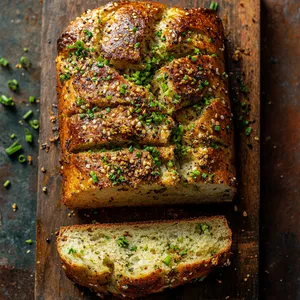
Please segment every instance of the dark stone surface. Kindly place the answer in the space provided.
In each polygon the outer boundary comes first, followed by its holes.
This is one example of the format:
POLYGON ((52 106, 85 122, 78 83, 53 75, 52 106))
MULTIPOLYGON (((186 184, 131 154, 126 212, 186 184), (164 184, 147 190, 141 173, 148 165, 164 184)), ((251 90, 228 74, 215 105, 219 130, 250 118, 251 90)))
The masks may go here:
POLYGON ((40 48, 41 4, 37 1, 20 1, 0 0, 0 56, 8 59, 10 63, 9 68, 0 67, 0 95, 4 94, 13 97, 16 103, 15 108, 11 109, 0 105, 0 225, 0 299, 32 299, 34 287, 35 253, 35 222, 36 200, 37 166, 37 148, 38 135, 35 130, 31 130, 34 137, 33 145, 26 144, 24 127, 30 128, 28 121, 23 121, 24 125, 20 125, 19 121, 28 110, 32 110, 34 115, 28 120, 39 119, 39 104, 29 104, 28 99, 30 95, 39 97, 40 89, 40 48), (23 155, 32 155, 33 165, 18 163, 18 155, 8 157, 4 152, 5 148, 11 145, 14 141, 9 137, 13 132, 17 136, 14 140, 19 139, 24 148, 23 155), (15 65, 19 62, 20 57, 25 55, 32 61, 32 68, 27 71, 23 69, 16 69, 15 65), (6 82, 11 79, 17 79, 19 83, 19 90, 16 94, 8 89, 6 82), (3 188, 3 182, 8 179, 12 182, 8 189, 3 188), (17 203, 18 209, 15 213, 12 207, 13 203, 17 203), (34 241, 32 245, 25 244, 28 238, 34 241), (26 53, 22 50, 25 46, 30 50, 26 53))
MULTIPOLYGON (((262 157, 261 236, 261 270, 260 275, 261 299, 299 299, 300 295, 299 283, 300 279, 299 227, 300 171, 300 94, 299 83, 300 49, 299 45, 300 31, 299 0, 263 0, 262 5, 262 115, 261 119, 262 129, 261 143, 262 157)), ((37 166, 37 135, 34 131, 34 145, 30 146, 25 141, 24 127, 30 128, 26 120, 22 126, 18 122, 29 109, 33 110, 33 118, 38 118, 39 104, 28 104, 29 95, 39 96, 40 56, 41 5, 39 1, 24 1, 0 0, 0 55, 10 60, 10 69, 0 69, 0 94, 13 96, 17 107, 13 110, 0 106, 0 269, 0 299, 32 299, 34 291, 35 245, 35 221, 37 166), (14 132, 24 146, 24 154, 33 156, 33 165, 20 164, 15 156, 10 158, 2 152, 12 143, 10 136, 14 132), (28 56, 34 66, 28 71, 14 68, 22 55, 28 56), (20 82, 20 93, 14 93, 8 90, 6 82, 14 78, 20 82), (2 184, 8 178, 12 183, 9 189, 4 189, 2 184), (18 211, 13 213, 12 203, 18 204, 18 211), (33 239, 33 245, 26 245, 26 239, 33 239), (24 46, 29 49, 28 53, 23 52, 24 46)))

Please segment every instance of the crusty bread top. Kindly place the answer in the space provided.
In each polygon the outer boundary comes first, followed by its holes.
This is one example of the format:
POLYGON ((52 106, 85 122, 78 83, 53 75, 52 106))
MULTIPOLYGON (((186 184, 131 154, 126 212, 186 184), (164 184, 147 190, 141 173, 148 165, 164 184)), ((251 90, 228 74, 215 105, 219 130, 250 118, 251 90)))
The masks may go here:
MULTIPOLYGON (((63 153, 64 171, 66 182, 72 177, 76 182, 76 189, 79 193, 89 179, 88 187, 105 187, 130 185, 139 188, 136 179, 121 171, 121 180, 109 180, 115 177, 106 170, 110 165, 97 160, 99 149, 111 155, 110 151, 115 150, 116 159, 112 166, 117 170, 125 170, 119 163, 133 164, 127 171, 139 169, 145 176, 140 178, 139 183, 157 183, 161 185, 173 186, 177 183, 191 184, 206 183, 224 184, 224 190, 235 187, 235 178, 232 118, 230 102, 228 94, 228 83, 224 60, 224 32, 222 22, 213 11, 201 8, 195 9, 169 8, 165 5, 155 2, 137 2, 124 1, 114 2, 87 12, 70 23, 58 41, 57 72, 57 88, 59 100, 59 114, 60 136, 63 153), (155 166, 157 158, 146 147, 176 147, 169 168, 167 160, 162 166, 155 166), (144 169, 146 161, 140 161, 132 152, 133 147, 149 153, 148 170, 144 169), (76 164, 77 175, 71 176, 72 169, 67 164, 71 161, 76 164), (95 172, 99 182, 91 182, 90 171, 95 172), (93 164, 87 163, 83 159, 94 156, 93 164), (92 170, 85 165, 94 165, 92 170), (87 151, 95 154, 82 153, 87 151)), ((75 183, 70 184, 75 190, 75 183)), ((70 196, 73 191, 69 189, 70 196)))

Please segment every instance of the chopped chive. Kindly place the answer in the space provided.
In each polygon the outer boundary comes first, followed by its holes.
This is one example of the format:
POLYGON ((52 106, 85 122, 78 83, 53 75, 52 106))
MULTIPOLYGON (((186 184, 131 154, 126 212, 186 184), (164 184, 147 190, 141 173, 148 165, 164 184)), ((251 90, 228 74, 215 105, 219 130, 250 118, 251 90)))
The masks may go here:
POLYGON ((169 266, 170 262, 171 262, 172 258, 169 254, 163 261, 164 264, 168 266, 169 266))
POLYGON ((112 108, 108 107, 105 109, 108 114, 111 110, 111 109, 112 108))
POLYGON ((205 87, 206 86, 210 85, 209 84, 209 83, 206 79, 204 82, 205 87))
POLYGON ((97 183, 98 181, 98 179, 94 171, 92 171, 91 170, 90 175, 92 178, 93 183, 97 183))
POLYGON ((84 32, 89 40, 90 39, 94 36, 93 35, 92 32, 89 31, 85 29, 84 32))
POLYGON ((130 248, 130 251, 136 251, 137 250, 137 246, 134 246, 130 248))
POLYGON ((132 30, 135 34, 138 29, 138 27, 134 27, 132 30))
POLYGON ((26 162, 26 158, 25 155, 21 154, 20 156, 19 154, 18 160, 21 164, 22 163, 26 162))
POLYGON ((27 241, 26 239, 26 244, 31 245, 33 243, 32 239, 28 239, 27 241))
POLYGON ((129 243, 125 236, 121 236, 121 237, 117 239, 117 243, 120 247, 124 248, 128 248, 129 244, 129 243))
POLYGON ((8 180, 6 180, 3 185, 6 189, 7 188, 10 186, 11 182, 8 180))
POLYGON ((215 11, 217 11, 218 5, 218 3, 217 3, 213 1, 212 3, 211 1, 210 8, 211 9, 215 11))
POLYGON ((210 55, 212 56, 210 57, 213 57, 214 58, 218 56, 214 53, 210 55))
POLYGON ((112 95, 108 95, 106 98, 109 100, 113 99, 112 98, 112 95))
POLYGON ((133 46, 137 49, 140 47, 140 42, 138 42, 133 46))
POLYGON ((214 127, 214 130, 219 132, 220 131, 220 127, 221 126, 217 125, 214 127))
POLYGON ((13 139, 15 138, 15 134, 14 133, 10 135, 10 138, 13 139))
POLYGON ((25 135, 26 142, 31 143, 32 143, 33 139, 33 137, 30 131, 26 128, 25 127, 25 131, 26 137, 25 135))
POLYGON ((2 57, 0 59, 0 65, 4 67, 7 67, 9 63, 9 62, 6 58, 2 57))
POLYGON ((205 173, 204 173, 201 175, 203 179, 206 179, 208 175, 205 173))
POLYGON ((200 54, 200 49, 196 48, 195 47, 194 52, 197 56, 198 55, 200 54))
POLYGON ((19 85, 17 80, 15 79, 10 80, 8 81, 8 85, 9 89, 13 90, 11 91, 15 91, 17 90, 19 85))
POLYGON ((192 40, 191 38, 187 38, 187 40, 185 40, 189 43, 193 41, 192 40))
POLYGON ((168 162, 168 167, 173 167, 173 162, 171 161, 168 162))
POLYGON ((75 249, 71 248, 68 250, 68 254, 76 253, 77 251, 75 249))
POLYGON ((37 100, 36 99, 34 96, 30 96, 29 98, 29 102, 32 103, 33 103, 37 100))
POLYGON ((30 121, 29 123, 32 128, 36 130, 40 127, 40 125, 39 121, 35 119, 35 120, 30 121))
POLYGON ((188 250, 187 249, 181 252, 180 253, 181 257, 182 256, 186 255, 188 250))
POLYGON ((28 52, 28 48, 24 47, 23 50, 24 52, 28 52))
POLYGON ((134 149, 134 148, 131 144, 128 149, 129 152, 132 153, 134 149))
POLYGON ((32 114, 33 113, 32 110, 29 110, 23 117, 24 120, 28 119, 32 114))
POLYGON ((247 127, 245 131, 247 137, 248 136, 251 134, 251 133, 253 129, 251 128, 253 127, 248 126, 250 127, 247 127))
POLYGON ((0 103, 6 106, 14 106, 15 104, 12 98, 10 96, 9 98, 4 95, 3 94, 0 98, 0 103))
POLYGON ((29 59, 27 57, 23 56, 20 58, 20 63, 23 68, 28 69, 31 67, 31 63, 29 59))
POLYGON ((22 145, 19 144, 19 140, 16 140, 11 146, 5 149, 5 151, 9 156, 22 149, 22 145))

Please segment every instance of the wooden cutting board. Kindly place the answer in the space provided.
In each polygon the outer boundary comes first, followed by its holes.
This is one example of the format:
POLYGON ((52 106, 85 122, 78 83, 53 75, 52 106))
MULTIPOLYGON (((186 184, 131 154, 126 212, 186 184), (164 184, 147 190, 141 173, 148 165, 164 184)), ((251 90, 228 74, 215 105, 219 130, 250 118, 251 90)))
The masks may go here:
MULTIPOLYGON (((101 222, 114 222, 177 218, 217 214, 223 214, 229 219, 233 234, 232 263, 230 267, 218 270, 202 282, 188 285, 147 297, 147 299, 182 299, 186 300, 201 299, 258 299, 259 221, 260 173, 260 148, 259 144, 260 110, 260 0, 224 0, 218 1, 219 6, 218 13, 223 19, 227 40, 227 69, 230 76, 231 96, 236 114, 236 163, 238 171, 239 195, 234 204, 180 206, 155 208, 125 208, 101 209, 95 212, 71 212, 60 203, 61 187, 61 178, 59 174, 60 147, 54 143, 49 143, 49 139, 58 133, 52 130, 55 125, 50 122, 50 115, 56 115, 56 85, 55 72, 56 40, 69 22, 87 10, 103 5, 107 1, 85 0, 48 0, 43 2, 43 14, 41 52, 42 59, 41 92, 41 126, 40 137, 39 170, 43 167, 48 171, 39 173, 37 216, 37 241, 35 298, 48 300, 71 299, 96 299, 95 295, 88 290, 79 287, 67 279, 60 265, 55 243, 55 233, 61 225, 88 223, 94 220, 101 222), (243 101, 251 105, 251 110, 244 120, 250 120, 253 130, 248 137, 245 133, 245 126, 240 125, 244 122, 238 119, 243 101), (240 60, 234 62, 233 53, 238 47, 243 51, 240 60), (43 192, 43 187, 47 187, 47 193, 43 192), (247 87, 247 93, 242 83, 247 87)), ((209 7, 210 1, 161 1, 171 6, 175 5, 185 7, 209 7)))

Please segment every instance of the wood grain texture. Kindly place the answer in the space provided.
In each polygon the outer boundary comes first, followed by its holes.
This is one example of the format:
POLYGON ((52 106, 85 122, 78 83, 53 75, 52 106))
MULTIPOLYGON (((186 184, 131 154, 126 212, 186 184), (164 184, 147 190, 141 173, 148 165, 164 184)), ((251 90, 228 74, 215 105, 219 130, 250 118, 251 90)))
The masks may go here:
MULTIPOLYGON (((35 299, 97 299, 94 295, 87 290, 78 287, 68 280, 61 268, 55 242, 55 233, 61 225, 79 224, 86 223, 96 220, 100 222, 113 222, 176 218, 218 214, 226 215, 233 230, 233 255, 231 267, 216 272, 208 277, 204 282, 188 285, 156 295, 151 295, 146 299, 258 299, 259 211, 260 179, 260 149, 257 141, 259 137, 260 113, 260 5, 258 0, 241 1, 237 0, 224 0, 218 1, 220 9, 218 13, 223 19, 227 35, 227 61, 231 84, 231 93, 235 109, 238 114, 242 101, 250 102, 251 106, 248 119, 252 122, 253 132, 246 138, 244 126, 236 131, 236 159, 238 172, 239 190, 239 196, 235 203, 239 210, 234 212, 232 204, 165 207, 159 208, 123 208, 103 209, 91 212, 77 212, 68 217, 69 211, 60 204, 61 186, 61 180, 59 170, 60 147, 52 143, 48 153, 44 150, 40 150, 39 157, 39 167, 45 167, 48 172, 39 174, 38 191, 37 222, 37 254, 35 299), (232 55, 237 46, 249 50, 249 55, 242 55, 242 59, 237 62, 233 62, 232 55), (243 96, 237 84, 238 78, 242 78, 248 89, 247 97, 249 101, 243 96), (47 186, 47 194, 42 191, 43 186, 47 186), (45 240, 50 238, 50 244, 45 240)), ((42 38, 41 44, 42 54, 41 124, 40 144, 47 143, 53 133, 49 119, 51 114, 56 114, 55 66, 56 48, 56 41, 62 31, 72 19, 79 15, 89 8, 94 8, 105 3, 104 1, 89 0, 83 1, 77 0, 71 1, 51 0, 43 2, 43 11, 42 38)), ((209 1, 161 1, 171 5, 175 5, 191 7, 209 6, 209 1)), ((237 129, 240 122, 236 121, 237 129)))

